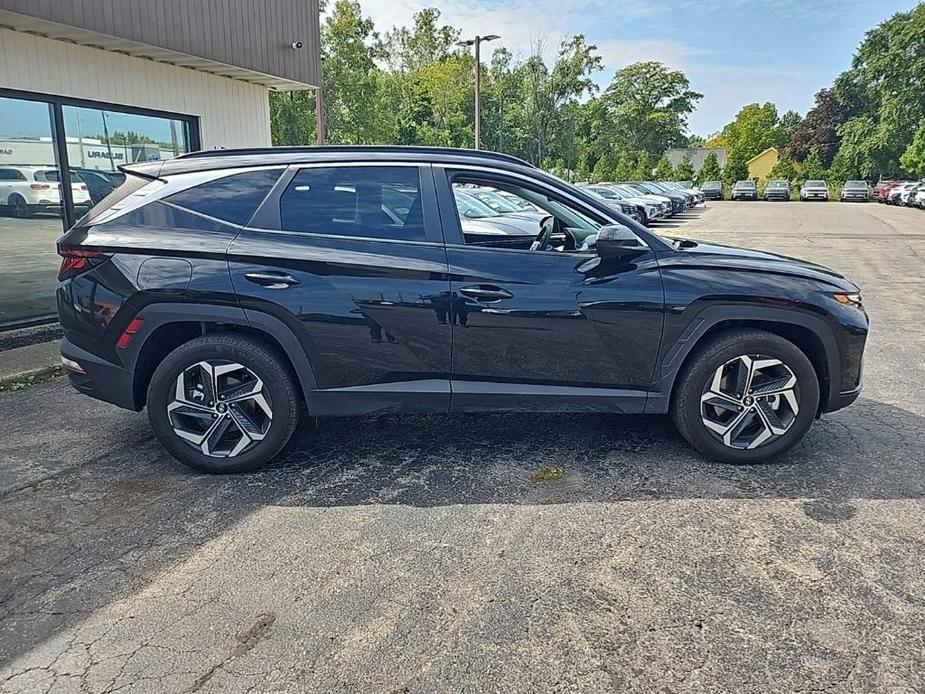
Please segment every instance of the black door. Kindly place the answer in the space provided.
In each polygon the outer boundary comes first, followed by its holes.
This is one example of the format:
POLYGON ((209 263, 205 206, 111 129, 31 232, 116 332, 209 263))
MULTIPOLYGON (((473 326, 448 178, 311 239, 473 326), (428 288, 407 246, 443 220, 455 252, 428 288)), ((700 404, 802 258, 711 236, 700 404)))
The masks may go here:
POLYGON ((317 388, 310 396, 309 409, 313 414, 359 414, 386 409, 438 411, 448 409, 451 326, 439 307, 450 297, 446 261, 429 167, 385 163, 381 165, 331 164, 291 168, 228 250, 232 281, 245 310, 269 312, 291 326, 309 357, 317 388))
MULTIPOLYGON (((605 218, 569 196, 567 186, 560 189, 504 173, 471 169, 460 171, 435 167, 450 272, 453 327, 452 410, 503 408, 533 410, 582 409, 643 412, 658 350, 663 320, 663 290, 655 254, 649 249, 627 258, 604 260, 582 247, 603 223, 627 220, 605 218), (486 186, 528 201, 554 218, 545 222, 554 224, 550 250, 530 250, 530 241, 513 236, 463 232, 455 206, 454 187, 486 186)), ((481 225, 491 225, 491 218, 479 220, 481 225)))

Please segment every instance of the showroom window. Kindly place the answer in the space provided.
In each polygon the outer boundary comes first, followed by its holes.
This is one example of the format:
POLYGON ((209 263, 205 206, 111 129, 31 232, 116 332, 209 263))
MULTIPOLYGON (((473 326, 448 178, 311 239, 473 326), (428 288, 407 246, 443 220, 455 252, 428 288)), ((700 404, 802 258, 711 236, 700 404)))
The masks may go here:
POLYGON ((6 172, 0 178, 0 328, 53 317, 55 310, 54 293, 59 262, 55 242, 62 232, 96 203, 123 183, 126 177, 117 169, 121 164, 168 159, 199 148, 197 119, 192 117, 9 90, 0 90, 0 171, 6 172))

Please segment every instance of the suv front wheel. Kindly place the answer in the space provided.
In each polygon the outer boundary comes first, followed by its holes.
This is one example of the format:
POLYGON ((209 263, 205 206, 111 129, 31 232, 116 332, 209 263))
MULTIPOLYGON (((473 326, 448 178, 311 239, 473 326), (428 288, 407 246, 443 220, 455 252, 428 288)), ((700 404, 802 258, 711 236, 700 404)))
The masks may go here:
POLYGON ((298 423, 301 407, 295 383, 287 366, 272 348, 259 340, 231 333, 204 335, 177 347, 157 367, 149 385, 147 399, 148 417, 155 435, 164 448, 182 462, 201 471, 213 473, 245 472, 261 467, 279 453, 289 440, 298 423))
POLYGON ((799 443, 813 422, 819 405, 819 383, 814 368, 805 354, 793 343, 775 334, 756 330, 720 334, 698 347, 679 377, 671 410, 673 421, 680 432, 691 445, 708 457, 729 463, 754 463, 777 457, 799 443))

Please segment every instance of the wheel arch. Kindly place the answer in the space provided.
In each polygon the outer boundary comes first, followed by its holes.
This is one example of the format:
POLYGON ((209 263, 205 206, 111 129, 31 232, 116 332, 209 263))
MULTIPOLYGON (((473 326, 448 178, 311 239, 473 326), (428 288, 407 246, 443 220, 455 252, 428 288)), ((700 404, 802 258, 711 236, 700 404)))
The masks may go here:
POLYGON ((832 371, 839 363, 839 350, 833 334, 822 318, 806 313, 774 308, 751 308, 740 310, 730 310, 724 306, 705 310, 684 332, 672 349, 667 352, 660 369, 660 376, 648 401, 647 412, 660 413, 667 412, 674 394, 677 381, 698 346, 719 333, 747 329, 765 330, 790 341, 802 351, 811 362, 819 383, 819 413, 823 412, 830 400, 838 395, 837 390, 838 385, 832 377, 832 371))
POLYGON ((301 387, 303 400, 316 386, 314 374, 306 354, 292 329, 277 317, 258 311, 246 311, 240 307, 175 303, 157 303, 146 306, 136 316, 143 319, 142 327, 135 336, 124 358, 125 365, 133 371, 133 392, 136 409, 143 407, 149 383, 156 367, 165 356, 175 348, 197 336, 218 332, 236 332, 246 334, 261 340, 280 354, 301 387))

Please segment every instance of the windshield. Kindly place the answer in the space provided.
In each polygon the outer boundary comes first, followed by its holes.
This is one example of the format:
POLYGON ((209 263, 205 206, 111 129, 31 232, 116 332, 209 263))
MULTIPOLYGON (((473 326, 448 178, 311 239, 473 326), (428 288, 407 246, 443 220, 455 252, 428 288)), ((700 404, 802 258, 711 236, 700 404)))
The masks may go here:
POLYGON ((513 204, 514 203, 493 191, 483 190, 476 190, 474 191, 466 191, 493 210, 499 213, 515 213, 522 212, 522 209, 513 204))
POLYGON ((772 180, 768 185, 769 188, 785 188, 789 187, 789 182, 781 180, 772 180))
POLYGON ((740 188, 754 188, 756 184, 754 181, 747 180, 738 181, 735 185, 735 187, 740 188))
POLYGON ((807 181, 805 184, 806 187, 816 188, 827 187, 827 183, 822 180, 813 180, 811 181, 807 181))
POLYGON ((460 214, 469 219, 474 219, 494 217, 499 215, 493 209, 470 194, 458 190, 454 190, 457 207, 460 214))
POLYGON ((867 183, 864 181, 847 181, 844 187, 849 188, 867 188, 867 183))
POLYGON ((709 181, 703 184, 703 188, 721 188, 722 186, 722 182, 718 181, 709 181))

